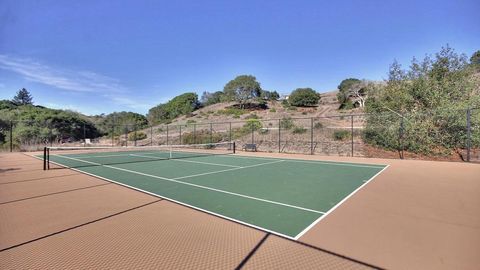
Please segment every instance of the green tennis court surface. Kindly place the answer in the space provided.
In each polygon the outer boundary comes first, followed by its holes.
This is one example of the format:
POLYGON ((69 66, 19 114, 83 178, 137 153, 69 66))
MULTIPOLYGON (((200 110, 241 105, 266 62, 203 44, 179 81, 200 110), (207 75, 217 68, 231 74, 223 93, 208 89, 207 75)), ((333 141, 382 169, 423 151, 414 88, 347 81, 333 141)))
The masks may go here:
POLYGON ((277 234, 296 239, 306 232, 310 227, 330 210, 386 167, 382 165, 374 165, 286 159, 251 157, 232 155, 219 155, 197 156, 193 154, 189 158, 166 159, 165 153, 152 151, 148 152, 140 152, 64 153, 50 153, 50 161, 68 167, 180 203, 277 234))

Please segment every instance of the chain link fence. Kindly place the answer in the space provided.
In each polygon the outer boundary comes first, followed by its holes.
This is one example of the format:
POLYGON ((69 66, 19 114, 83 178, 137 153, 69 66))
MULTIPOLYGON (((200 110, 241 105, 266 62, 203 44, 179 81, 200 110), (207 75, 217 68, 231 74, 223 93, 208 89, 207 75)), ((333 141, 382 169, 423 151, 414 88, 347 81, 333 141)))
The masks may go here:
POLYGON ((369 157, 461 160, 465 161, 480 162, 480 107, 463 110, 439 111, 424 113, 416 113, 402 115, 392 112, 377 114, 364 114, 303 118, 260 119, 256 117, 238 121, 205 123, 187 122, 183 124, 174 124, 150 126, 124 125, 110 125, 102 135, 90 125, 74 123, 57 123, 47 120, 43 122, 35 121, 3 121, 0 127, 0 148, 4 151, 36 151, 47 145, 54 146, 133 146, 199 144, 236 141, 239 149, 248 144, 255 144, 257 151, 270 152, 369 157))

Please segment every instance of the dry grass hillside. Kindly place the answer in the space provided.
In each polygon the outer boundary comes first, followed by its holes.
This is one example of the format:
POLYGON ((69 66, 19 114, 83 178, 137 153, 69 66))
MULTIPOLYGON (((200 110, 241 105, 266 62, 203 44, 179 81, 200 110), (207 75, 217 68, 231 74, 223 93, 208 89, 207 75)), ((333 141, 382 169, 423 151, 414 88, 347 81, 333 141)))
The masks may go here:
POLYGON ((358 110, 346 111, 339 111, 338 109, 340 105, 338 102, 336 97, 337 91, 333 91, 321 94, 321 98, 319 106, 310 108, 285 108, 280 101, 268 102, 268 109, 245 110, 241 115, 237 116, 233 114, 226 114, 225 111, 235 103, 222 103, 216 104, 199 109, 188 116, 183 116, 173 120, 171 124, 173 125, 177 124, 198 123, 212 123, 246 120, 251 114, 255 114, 260 119, 268 120, 269 119, 278 119, 286 117, 297 118, 323 117, 328 116, 333 116, 341 114, 358 113, 358 110))
POLYGON ((315 107, 304 108, 286 107, 279 101, 269 102, 266 109, 248 109, 244 110, 232 109, 233 103, 220 103, 202 108, 189 115, 177 118, 167 125, 159 125, 143 130, 147 138, 138 142, 140 145, 193 144, 235 140, 239 146, 249 143, 255 143, 259 151, 295 153, 315 153, 331 155, 352 155, 352 144, 354 144, 354 155, 363 155, 363 145, 359 131, 363 128, 363 118, 359 117, 354 118, 352 130, 352 118, 347 115, 363 113, 360 109, 346 110, 338 110, 339 104, 336 97, 337 91, 322 93, 319 105, 315 107), (256 118, 260 126, 251 131, 247 123, 248 118, 256 118), (354 129, 353 139, 351 134, 354 129))

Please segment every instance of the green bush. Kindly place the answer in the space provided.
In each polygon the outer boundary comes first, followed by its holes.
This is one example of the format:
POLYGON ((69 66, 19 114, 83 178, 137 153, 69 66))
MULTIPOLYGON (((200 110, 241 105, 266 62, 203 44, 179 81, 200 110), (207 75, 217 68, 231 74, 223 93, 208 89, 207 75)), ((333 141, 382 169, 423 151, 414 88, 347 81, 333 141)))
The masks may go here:
POLYGON ((335 130, 333 134, 333 139, 337 141, 343 141, 349 138, 350 138, 350 132, 346 130, 335 130))
POLYGON ((295 134, 302 134, 307 132, 307 129, 303 127, 294 127, 292 133, 295 134))
POLYGON ((136 131, 138 132, 132 132, 128 134, 128 139, 129 141, 142 140, 147 138, 147 134, 141 131, 136 131))
POLYGON ((269 112, 274 113, 276 112, 276 109, 275 108, 271 108, 269 111, 269 112))
POLYGON ((196 93, 185 93, 175 97, 171 100, 164 104, 160 104, 150 109, 147 115, 148 120, 151 124, 162 123, 167 121, 172 120, 179 116, 184 115, 188 115, 199 108, 200 104, 196 93))
POLYGON ((188 119, 186 122, 187 124, 191 124, 196 123, 196 121, 192 119, 188 119))
POLYGON ((216 112, 220 114, 227 115, 240 116, 246 113, 248 111, 243 109, 237 108, 229 107, 221 110, 219 110, 216 112))
POLYGON ((288 101, 291 105, 299 107, 306 107, 315 106, 317 105, 319 100, 320 100, 320 97, 317 92, 310 88, 299 88, 294 91, 293 91, 289 97, 289 101, 288 101))
POLYGON ((293 128, 295 126, 293 122, 292 118, 288 117, 283 117, 280 121, 281 128, 284 129, 288 130, 293 128))
POLYGON ((258 130, 262 128, 262 123, 257 119, 248 119, 242 128, 243 129, 248 132, 253 130, 254 131, 258 130))

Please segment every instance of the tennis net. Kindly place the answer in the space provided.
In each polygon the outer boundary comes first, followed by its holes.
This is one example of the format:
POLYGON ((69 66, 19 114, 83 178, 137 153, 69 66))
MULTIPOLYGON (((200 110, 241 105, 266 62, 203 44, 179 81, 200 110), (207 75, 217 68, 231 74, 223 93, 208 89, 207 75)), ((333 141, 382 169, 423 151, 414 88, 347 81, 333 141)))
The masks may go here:
POLYGON ((190 158, 215 155, 226 155, 235 153, 235 142, 222 142, 220 143, 197 144, 179 145, 140 146, 122 147, 45 147, 43 155, 44 165, 44 170, 49 169, 51 162, 65 167, 73 168, 80 167, 110 165, 126 163, 149 162, 159 160, 190 158))

